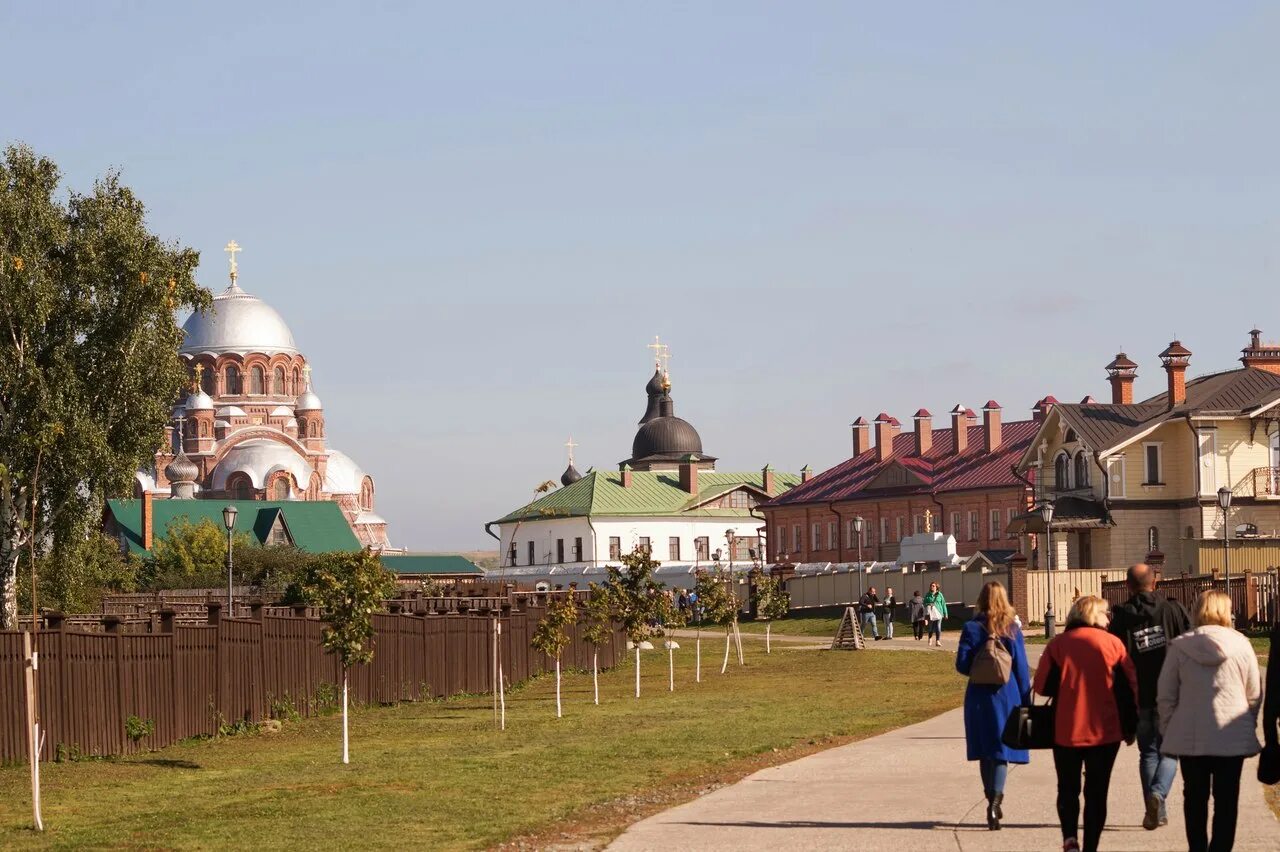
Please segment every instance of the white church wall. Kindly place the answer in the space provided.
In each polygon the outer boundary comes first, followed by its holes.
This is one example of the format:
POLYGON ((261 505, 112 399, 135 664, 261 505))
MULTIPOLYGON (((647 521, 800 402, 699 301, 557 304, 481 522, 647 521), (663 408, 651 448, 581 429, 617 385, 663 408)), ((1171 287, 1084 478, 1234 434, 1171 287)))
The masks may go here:
POLYGON ((583 538, 583 563, 602 566, 610 561, 610 538, 617 537, 623 554, 634 549, 647 536, 654 558, 660 562, 693 563, 697 561, 696 538, 708 538, 708 555, 721 549, 724 562, 728 562, 728 547, 725 531, 732 528, 738 538, 755 538, 765 523, 757 518, 738 518, 622 517, 592 518, 590 525, 585 517, 544 519, 500 526, 501 551, 508 564, 513 534, 516 548, 516 567, 527 566, 529 541, 534 543, 534 566, 549 566, 574 563, 574 539, 583 538), (679 538, 679 560, 672 560, 670 552, 670 540, 679 538), (557 560, 556 540, 563 540, 565 560, 557 560))

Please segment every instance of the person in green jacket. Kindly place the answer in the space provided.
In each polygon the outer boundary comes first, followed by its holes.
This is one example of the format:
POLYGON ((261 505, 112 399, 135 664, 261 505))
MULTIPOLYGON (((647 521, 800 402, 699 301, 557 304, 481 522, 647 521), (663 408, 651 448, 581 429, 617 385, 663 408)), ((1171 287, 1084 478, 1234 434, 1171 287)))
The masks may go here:
POLYGON ((927 621, 927 630, 930 646, 941 647, 941 635, 942 621, 948 614, 946 601, 939 588, 939 584, 935 582, 930 584, 929 590, 924 599, 924 605, 927 621))

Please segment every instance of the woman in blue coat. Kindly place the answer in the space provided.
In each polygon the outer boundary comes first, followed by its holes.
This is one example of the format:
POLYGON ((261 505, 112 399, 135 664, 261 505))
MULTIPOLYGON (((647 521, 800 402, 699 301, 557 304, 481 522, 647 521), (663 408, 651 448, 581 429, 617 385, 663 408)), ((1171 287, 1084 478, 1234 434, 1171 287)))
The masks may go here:
POLYGON ((986 814, 989 830, 999 830, 1002 817, 1002 804, 1009 763, 1025 764, 1029 762, 1028 751, 1009 748, 1002 741, 1003 729, 1010 714, 1018 705, 1030 703, 1030 685, 1024 640, 1004 587, 999 582, 989 582, 980 592, 974 617, 964 626, 957 650, 956 667, 959 673, 969 676, 976 656, 991 635, 1011 654, 1012 668, 1007 682, 998 686, 970 682, 965 695, 964 714, 968 759, 978 761, 988 805, 986 814))

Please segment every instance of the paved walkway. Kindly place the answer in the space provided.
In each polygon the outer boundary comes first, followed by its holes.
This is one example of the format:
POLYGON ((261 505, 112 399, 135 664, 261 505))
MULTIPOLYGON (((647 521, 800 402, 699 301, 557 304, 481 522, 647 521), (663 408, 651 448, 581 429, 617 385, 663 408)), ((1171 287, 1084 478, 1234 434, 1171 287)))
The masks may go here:
MULTIPOLYGON (((992 832, 986 828, 983 797, 976 765, 965 760, 962 709, 954 709, 922 723, 757 772, 746 779, 631 826, 608 849, 613 850, 832 850, 980 850, 1018 852, 1061 848, 1055 808, 1056 782, 1050 753, 1034 751, 1030 765, 1012 767, 1006 791, 1004 830, 992 832)), ((1181 813, 1181 781, 1176 782, 1169 801, 1170 825, 1150 833, 1141 829, 1142 808, 1135 747, 1122 747, 1113 775, 1107 829, 1102 840, 1102 851, 1186 849, 1181 813)), ((1280 848, 1280 825, 1265 804, 1253 758, 1245 763, 1236 852, 1272 852, 1280 848)), ((1030 655, 1037 660, 1041 646, 1030 646, 1030 655)), ((906 645, 895 641, 878 647, 906 645)))

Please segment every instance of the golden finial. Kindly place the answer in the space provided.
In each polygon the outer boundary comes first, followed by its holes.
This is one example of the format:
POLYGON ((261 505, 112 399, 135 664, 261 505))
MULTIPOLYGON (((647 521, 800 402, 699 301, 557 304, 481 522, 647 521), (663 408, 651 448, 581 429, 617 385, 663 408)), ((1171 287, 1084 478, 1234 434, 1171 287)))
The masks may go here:
POLYGON ((309 364, 304 364, 302 369, 304 384, 304 392, 310 390, 310 382, 311 368, 309 364))
POLYGON ((232 239, 224 248, 225 252, 229 253, 230 257, 230 279, 233 285, 236 283, 238 276, 236 254, 242 250, 240 246, 232 239))
POLYGON ((204 368, 202 364, 198 363, 195 366, 195 373, 193 389, 193 393, 199 391, 202 386, 202 379, 204 368))

